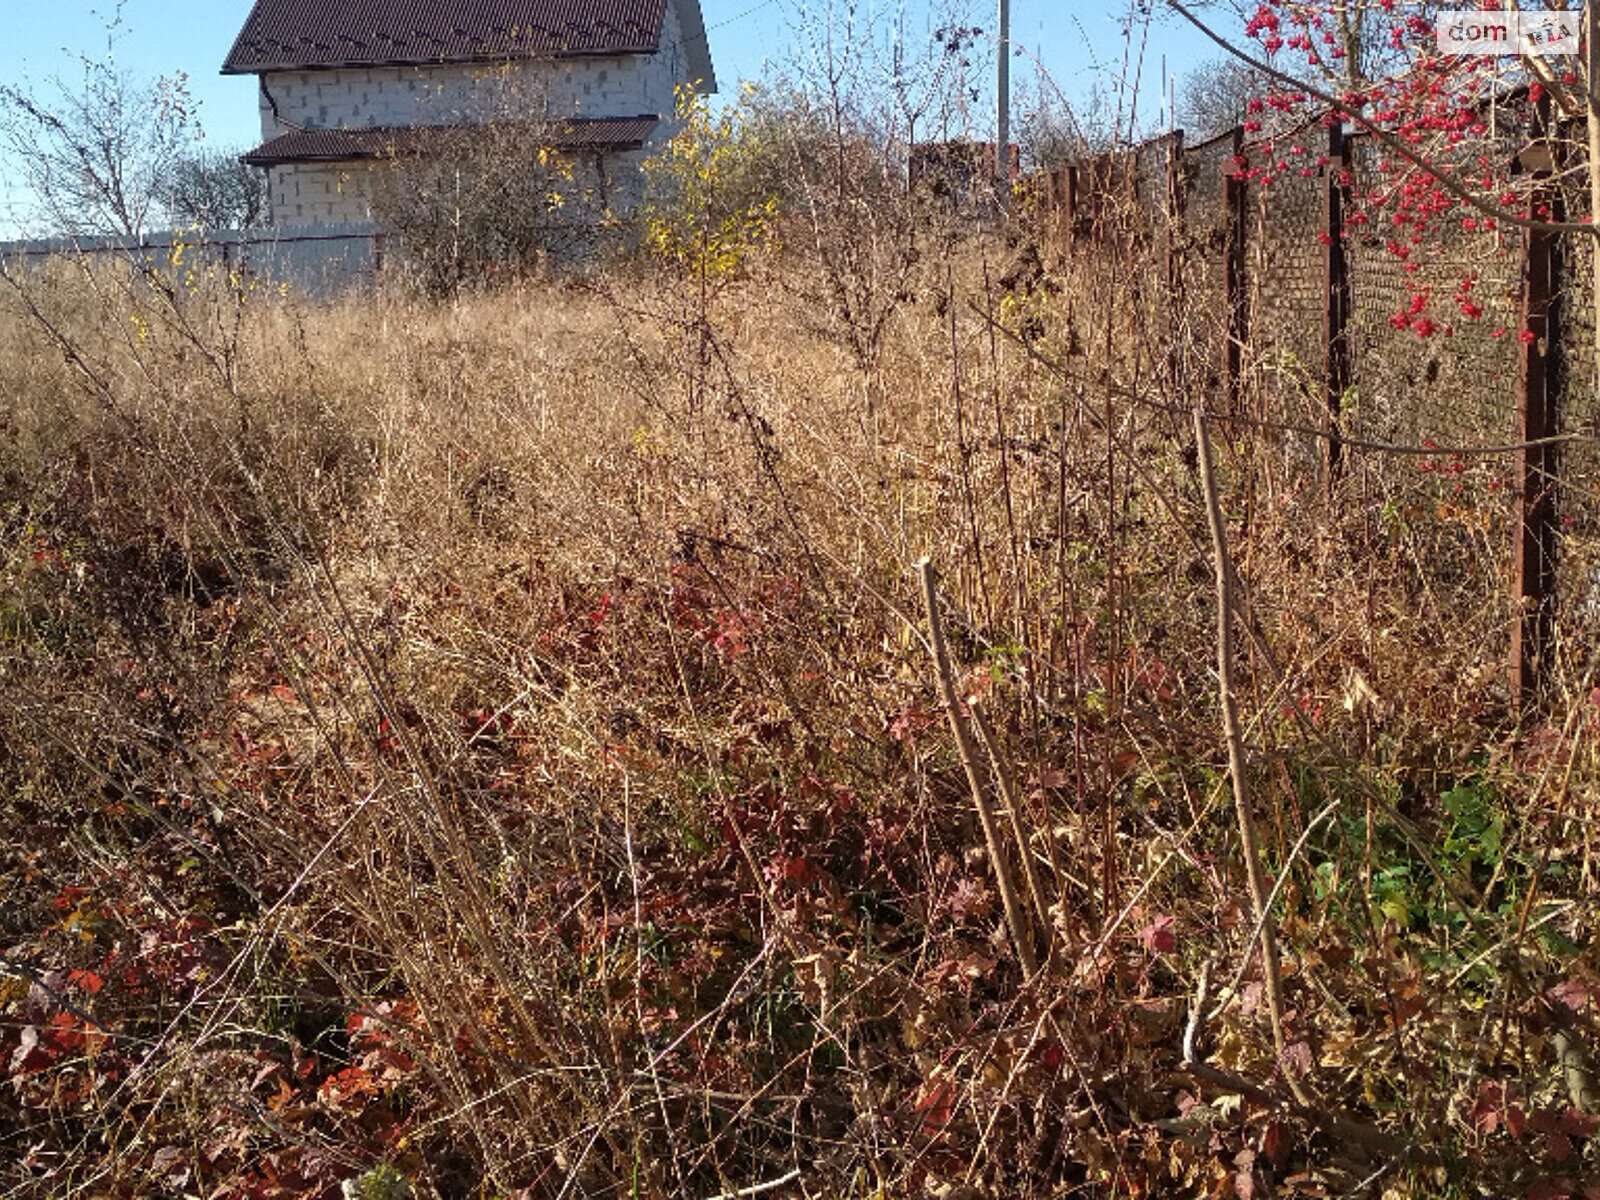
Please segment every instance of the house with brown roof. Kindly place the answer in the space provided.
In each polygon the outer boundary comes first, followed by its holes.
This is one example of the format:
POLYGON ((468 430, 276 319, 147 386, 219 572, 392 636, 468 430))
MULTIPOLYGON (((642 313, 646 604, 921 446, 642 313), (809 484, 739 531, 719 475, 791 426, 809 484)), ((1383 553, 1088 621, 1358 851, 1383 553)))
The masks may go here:
POLYGON ((529 137, 584 164, 606 181, 609 203, 623 208, 639 193, 638 166, 651 147, 669 135, 677 87, 688 84, 707 94, 716 88, 699 0, 257 0, 223 66, 223 73, 257 75, 263 140, 243 161, 268 170, 273 224, 347 224, 373 220, 373 189, 384 166, 431 137, 496 122, 501 129, 525 128, 529 137))

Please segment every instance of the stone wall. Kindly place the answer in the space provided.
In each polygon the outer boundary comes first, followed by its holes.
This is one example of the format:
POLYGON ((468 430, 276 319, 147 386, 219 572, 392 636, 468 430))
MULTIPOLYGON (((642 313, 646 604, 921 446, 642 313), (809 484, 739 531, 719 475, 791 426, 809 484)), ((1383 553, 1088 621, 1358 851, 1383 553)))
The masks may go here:
MULTIPOLYGON (((1242 367, 1266 399, 1265 419, 1320 426, 1326 401, 1324 349, 1329 171, 1327 128, 1315 121, 1272 139, 1256 138, 1236 154, 1227 136, 1184 148, 1175 230, 1163 186, 1167 139, 1153 139, 1128 153, 1126 169, 1097 160, 1080 166, 1079 229, 1091 231, 1107 197, 1092 194, 1097 186, 1124 199, 1123 172, 1134 170, 1136 214, 1125 221, 1154 252, 1176 246, 1179 262, 1174 271, 1187 306, 1173 335, 1191 377, 1219 386, 1225 317, 1223 299, 1228 216, 1223 207, 1224 179, 1239 179, 1244 215, 1243 287, 1247 343, 1242 367)), ((1505 441, 1512 431, 1517 365, 1516 322, 1522 235, 1509 226, 1492 233, 1465 229, 1466 209, 1398 256, 1393 245, 1410 241, 1405 230, 1369 208, 1366 223, 1353 222, 1342 232, 1352 295, 1350 338, 1355 389, 1346 416, 1349 433, 1369 440, 1466 444, 1505 441), (1429 324, 1405 320, 1411 298, 1426 292, 1429 324)), ((1594 336, 1588 301, 1588 247, 1569 246, 1564 356, 1588 381, 1594 336)), ((1401 174, 1371 137, 1352 135, 1350 190, 1357 196, 1377 194, 1401 174)), ((1473 141, 1466 152, 1507 164, 1531 135, 1527 123, 1508 111, 1492 137, 1473 141)), ((1572 388, 1575 405, 1585 405, 1593 389, 1572 388)))
POLYGON ((1223 198, 1224 181, 1234 169, 1232 139, 1223 136, 1186 148, 1182 172, 1181 213, 1177 238, 1183 304, 1174 334, 1184 379, 1198 380, 1208 392, 1217 393, 1223 385, 1220 355, 1226 328, 1226 314, 1220 299, 1224 290, 1224 254, 1228 233, 1223 198))
MULTIPOLYGON (((1410 243, 1404 231, 1375 219, 1346 238, 1353 298, 1352 341, 1358 406, 1351 429, 1356 436, 1382 441, 1420 442, 1430 438, 1445 445, 1514 441, 1518 343, 1516 334, 1521 246, 1520 231, 1509 228, 1493 233, 1463 231, 1461 216, 1447 229, 1411 245, 1405 262, 1394 253, 1390 242, 1410 243), (1438 328, 1428 332, 1395 323, 1419 288, 1431 296, 1426 313, 1438 328), (1475 318, 1462 311, 1458 294, 1483 311, 1475 318), (1461 292, 1462 280, 1475 280, 1468 292, 1461 292)), ((1354 152, 1354 187, 1361 194, 1384 188, 1386 151, 1368 139, 1358 140, 1354 152)), ((1509 163, 1523 134, 1507 132, 1492 145, 1474 144, 1496 160, 1509 163)))

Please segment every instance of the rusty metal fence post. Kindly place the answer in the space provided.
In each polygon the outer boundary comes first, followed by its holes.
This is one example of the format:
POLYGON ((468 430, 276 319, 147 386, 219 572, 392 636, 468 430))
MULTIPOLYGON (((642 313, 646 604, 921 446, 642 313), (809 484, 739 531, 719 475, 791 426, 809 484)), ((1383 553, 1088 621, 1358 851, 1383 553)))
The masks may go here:
MULTIPOLYGON (((1547 662, 1554 611, 1557 525, 1557 468, 1555 444, 1543 441, 1558 434, 1559 361, 1561 340, 1561 248, 1558 237, 1541 229, 1526 229, 1523 240, 1517 416, 1519 441, 1512 487, 1516 505, 1513 517, 1513 605, 1510 672, 1513 703, 1521 709, 1536 697, 1547 662)), ((1521 156, 1535 178, 1528 205, 1528 216, 1559 221, 1562 217, 1560 188, 1552 182, 1555 165, 1548 136, 1549 114, 1541 104, 1536 139, 1521 156)))
POLYGON ((1165 255, 1167 319, 1167 371, 1169 388, 1175 398, 1181 374, 1180 339, 1184 321, 1183 288, 1184 219, 1187 185, 1183 131, 1177 130, 1170 135, 1167 147, 1164 206, 1165 210, 1165 255))
POLYGON ((1075 164, 1070 164, 1064 168, 1063 189, 1064 223, 1068 233, 1068 244, 1075 243, 1077 235, 1079 192, 1079 167, 1075 164))
POLYGON ((1242 367, 1242 354, 1248 333, 1248 316, 1246 308, 1245 247, 1246 226, 1245 217, 1246 181, 1243 174, 1244 132, 1242 127, 1236 127, 1231 134, 1233 156, 1222 178, 1225 239, 1223 280, 1225 313, 1223 359, 1226 400, 1229 413, 1237 411, 1242 367))
POLYGON ((1326 479, 1330 491, 1336 486, 1343 466, 1342 421, 1344 399, 1353 379, 1353 364, 1349 333, 1352 304, 1352 293, 1344 231, 1345 212, 1349 197, 1353 159, 1350 141, 1341 118, 1329 127, 1328 161, 1326 167, 1326 203, 1324 237, 1325 252, 1324 361, 1327 436, 1325 446, 1326 479))

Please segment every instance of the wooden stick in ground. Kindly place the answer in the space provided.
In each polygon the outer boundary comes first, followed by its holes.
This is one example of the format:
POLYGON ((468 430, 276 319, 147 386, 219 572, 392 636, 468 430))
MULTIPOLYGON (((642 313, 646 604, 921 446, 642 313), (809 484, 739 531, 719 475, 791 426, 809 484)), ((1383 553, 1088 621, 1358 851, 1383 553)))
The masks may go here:
POLYGON ((1215 483, 1207 418, 1197 406, 1193 414, 1200 477, 1215 558, 1217 607, 1217 648, 1221 714, 1242 849, 1255 921, 1260 929, 1264 983, 1268 1003, 1274 1047, 1279 1064, 1297 1101, 1307 1105, 1314 1103, 1303 1082, 1285 1060, 1281 971, 1275 928, 1268 905, 1269 891, 1261 861, 1245 767, 1245 755, 1233 685, 1232 588, 1233 575, 1222 514, 1215 483))
POLYGON ((929 627, 932 651, 941 695, 979 816, 1003 905, 1008 930, 1026 976, 1031 978, 1038 967, 1029 925, 1021 904, 992 808, 984 791, 981 770, 970 730, 960 704, 938 608, 937 574, 929 559, 925 558, 916 563, 929 627))
POLYGON ((1009 768, 1001 755, 999 746, 982 704, 972 699, 969 705, 974 727, 990 761, 992 774, 1003 805, 1006 809, 1038 928, 1044 932, 1048 944, 1047 959, 1054 960, 1053 924, 1031 851, 1023 814, 1009 768))

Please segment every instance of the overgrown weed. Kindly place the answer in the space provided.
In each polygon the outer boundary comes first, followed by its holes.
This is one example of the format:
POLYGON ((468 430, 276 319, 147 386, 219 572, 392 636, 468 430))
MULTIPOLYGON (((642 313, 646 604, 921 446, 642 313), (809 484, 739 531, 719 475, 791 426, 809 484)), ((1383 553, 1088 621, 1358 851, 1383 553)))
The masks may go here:
POLYGON ((979 235, 908 260, 869 353, 838 329, 804 240, 754 255, 709 295, 678 276, 626 268, 590 284, 538 280, 437 305, 381 294, 316 305, 209 279, 183 293, 66 267, 5 294, 0 773, 12 842, 5 869, 4 1182, 11 1195, 328 1195, 398 1177, 435 1196, 713 1195, 780 1178, 793 1195, 1332 1195, 1380 1172, 1396 1195, 1529 1194, 1592 1174, 1594 1125, 1578 1068, 1593 1036, 1593 680, 1578 674, 1542 721, 1518 730, 1499 696, 1494 526, 1443 515, 1433 473, 1359 472, 1333 502, 1240 413, 1221 425, 1224 498, 1252 636, 1241 656, 1251 767, 1287 966, 1286 1062, 1275 1061, 1256 968, 1217 727, 1209 551, 1185 422, 1187 382, 1118 281, 1138 254, 1043 247, 1038 269, 1001 284, 1018 246, 979 235), (1026 846, 1048 883, 1055 966, 1025 981, 1004 936, 994 874, 936 694, 909 567, 927 554, 946 576, 948 637, 1024 794, 1026 846), (1304 1111, 1213 1087, 1185 1067, 1185 1027, 1204 963, 1223 981, 1199 1031, 1201 1058, 1275 1094, 1288 1070, 1312 1079, 1327 1109, 1414 1143, 1400 1158, 1332 1139, 1304 1111))

